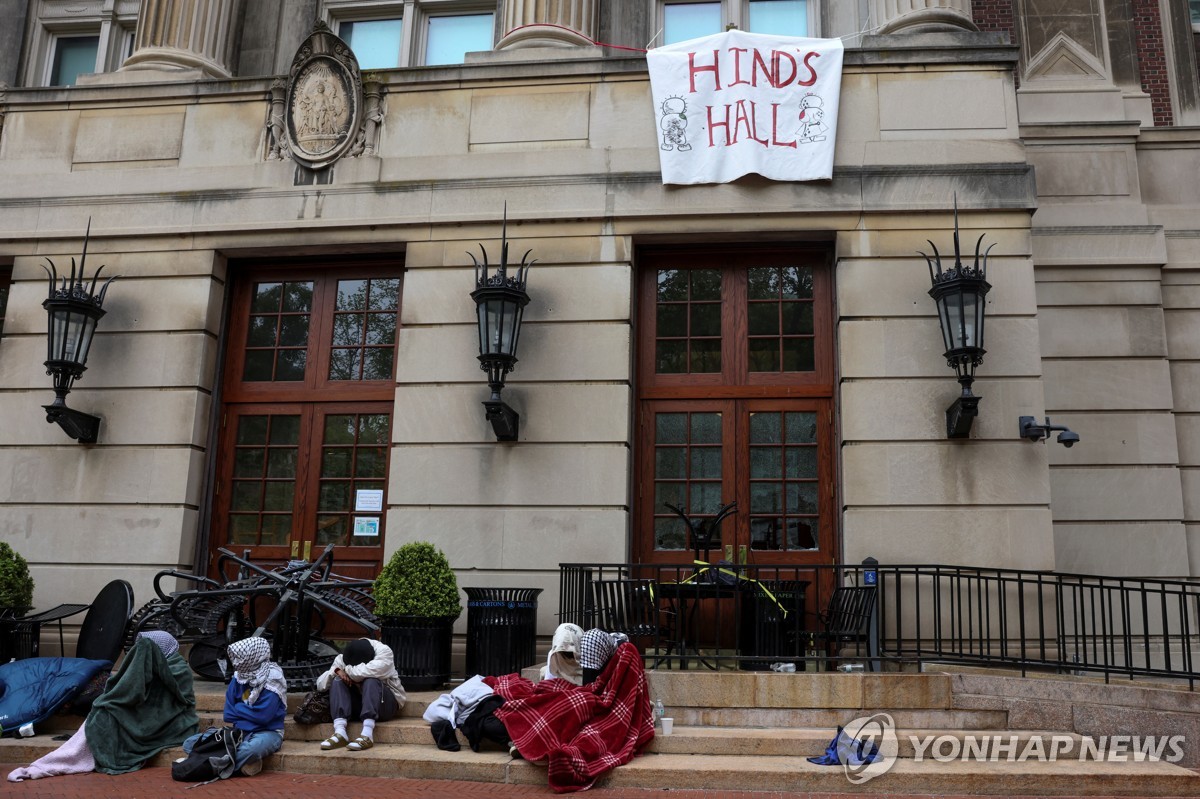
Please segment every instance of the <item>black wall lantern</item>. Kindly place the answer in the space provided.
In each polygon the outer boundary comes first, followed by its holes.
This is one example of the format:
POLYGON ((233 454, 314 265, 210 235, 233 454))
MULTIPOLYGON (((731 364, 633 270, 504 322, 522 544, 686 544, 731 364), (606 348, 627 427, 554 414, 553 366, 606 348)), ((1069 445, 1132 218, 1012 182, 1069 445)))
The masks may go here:
POLYGON ((53 262, 48 259, 49 268, 43 267, 49 278, 49 297, 42 303, 48 314, 48 354, 44 365, 54 380, 55 402, 44 407, 48 422, 56 423, 72 438, 82 443, 94 443, 98 438, 100 418, 67 407, 65 400, 75 380, 80 378, 85 370, 90 348, 98 320, 106 313, 102 306, 109 285, 115 277, 109 278, 96 293, 96 283, 103 266, 97 269, 89 285, 85 280, 84 271, 90 226, 90 219, 78 270, 72 257, 70 276, 59 276, 53 262))
POLYGON ((980 248, 984 235, 977 241, 973 266, 965 266, 961 260, 956 197, 954 211, 954 266, 943 271, 938 248, 929 240, 935 254, 932 259, 921 251, 929 266, 932 287, 929 292, 936 305, 945 348, 945 357, 949 366, 954 369, 962 389, 961 395, 946 409, 947 437, 952 438, 967 438, 978 411, 979 397, 972 394, 971 388, 976 367, 981 364, 984 353, 985 298, 991 287, 986 278, 987 255, 995 244, 990 245, 980 258, 980 248))
POLYGON ((525 253, 515 275, 507 275, 508 243, 506 239, 506 209, 505 205, 500 261, 493 275, 488 275, 488 262, 486 249, 480 244, 483 260, 482 264, 469 252, 475 267, 475 290, 470 294, 477 306, 480 367, 488 376, 488 384, 492 392, 490 399, 484 402, 486 419, 491 423, 498 441, 517 441, 519 428, 519 414, 500 399, 500 392, 504 387, 506 375, 513 370, 518 360, 516 355, 524 309, 530 299, 526 291, 527 269, 537 261, 526 262, 531 250, 525 253))

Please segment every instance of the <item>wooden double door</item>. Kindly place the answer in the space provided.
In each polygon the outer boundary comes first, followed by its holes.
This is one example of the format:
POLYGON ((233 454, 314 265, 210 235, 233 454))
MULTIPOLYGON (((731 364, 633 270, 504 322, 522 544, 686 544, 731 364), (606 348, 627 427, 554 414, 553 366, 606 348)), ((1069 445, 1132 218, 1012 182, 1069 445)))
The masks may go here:
MULTIPOLYGON (((346 261, 303 261, 231 265, 232 294, 210 541, 212 555, 220 546, 268 565, 317 557, 329 543, 334 545, 335 573, 372 580, 380 569, 386 535, 387 485, 395 389, 395 360, 403 266, 398 256, 346 261)), ((210 557, 209 571, 215 575, 216 557, 210 557)))
POLYGON ((693 520, 711 520, 721 506, 736 501, 737 512, 723 521, 709 561, 790 567, 777 576, 817 580, 816 573, 802 567, 835 563, 840 547, 837 529, 832 274, 828 247, 801 244, 692 249, 660 248, 639 251, 637 376, 638 380, 633 558, 646 564, 691 566, 694 556, 686 525, 668 505, 681 509, 693 520))

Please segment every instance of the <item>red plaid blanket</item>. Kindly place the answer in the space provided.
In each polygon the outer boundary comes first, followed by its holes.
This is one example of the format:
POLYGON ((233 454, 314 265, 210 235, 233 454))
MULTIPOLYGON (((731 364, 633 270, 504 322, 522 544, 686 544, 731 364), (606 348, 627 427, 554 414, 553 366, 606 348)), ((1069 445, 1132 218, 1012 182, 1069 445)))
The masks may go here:
POLYGON ((549 759, 548 783, 555 792, 581 791, 592 787, 597 777, 631 760, 642 747, 654 737, 653 715, 641 656, 632 644, 623 643, 593 684, 580 687, 560 679, 543 681, 535 685, 516 674, 484 679, 506 702, 494 713, 504 724, 522 756, 531 761, 549 759))

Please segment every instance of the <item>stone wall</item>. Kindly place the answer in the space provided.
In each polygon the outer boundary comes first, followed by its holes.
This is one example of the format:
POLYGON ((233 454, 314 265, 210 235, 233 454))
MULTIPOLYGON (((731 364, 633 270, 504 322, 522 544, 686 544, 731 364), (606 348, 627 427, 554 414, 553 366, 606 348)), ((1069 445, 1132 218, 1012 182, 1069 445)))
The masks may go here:
POLYGON ((1094 737, 1119 735, 1156 736, 1184 735, 1184 758, 1178 765, 1194 769, 1200 765, 1200 753, 1192 742, 1200 740, 1200 696, 1181 687, 1158 688, 1114 680, 1111 685, 1099 680, 1003 677, 977 674, 952 674, 952 707, 961 710, 1000 710, 1008 713, 1007 729, 1067 731, 1094 737))

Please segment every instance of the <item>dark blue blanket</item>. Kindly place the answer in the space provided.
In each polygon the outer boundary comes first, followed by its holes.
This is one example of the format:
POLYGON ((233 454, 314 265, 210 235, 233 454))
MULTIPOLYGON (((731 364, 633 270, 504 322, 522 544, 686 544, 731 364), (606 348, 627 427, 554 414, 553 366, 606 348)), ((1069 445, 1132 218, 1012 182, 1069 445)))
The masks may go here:
POLYGON ((111 661, 76 658, 49 657, 19 660, 0 665, 0 725, 5 735, 16 734, 19 727, 27 723, 37 723, 50 716, 69 700, 99 672, 111 669, 111 661))

